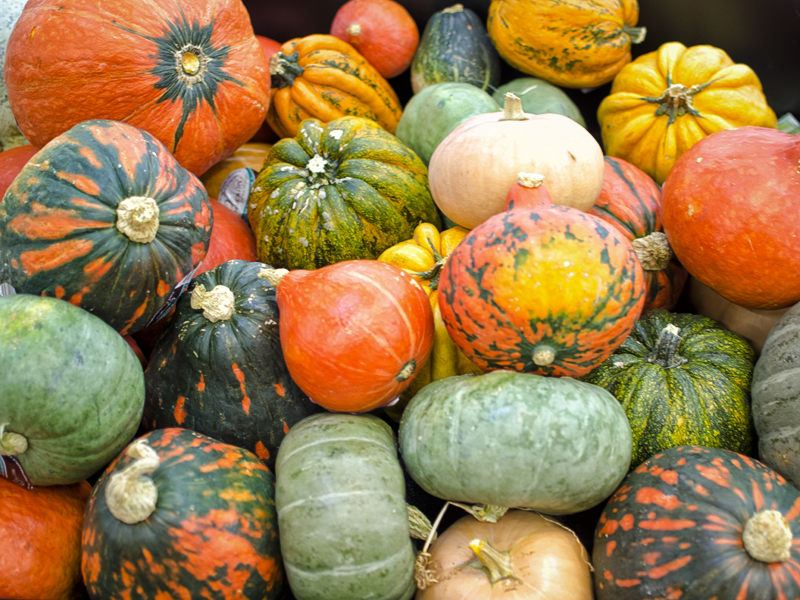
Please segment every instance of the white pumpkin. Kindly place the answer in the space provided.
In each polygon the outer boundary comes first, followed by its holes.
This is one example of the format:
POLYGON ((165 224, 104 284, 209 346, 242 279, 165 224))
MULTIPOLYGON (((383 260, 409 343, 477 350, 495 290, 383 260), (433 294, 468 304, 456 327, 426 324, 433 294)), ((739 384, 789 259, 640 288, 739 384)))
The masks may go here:
POLYGON ((9 104, 4 76, 4 66, 7 44, 12 30, 22 12, 27 0, 0 0, 0 51, 0 151, 23 145, 28 143, 18 128, 9 104))

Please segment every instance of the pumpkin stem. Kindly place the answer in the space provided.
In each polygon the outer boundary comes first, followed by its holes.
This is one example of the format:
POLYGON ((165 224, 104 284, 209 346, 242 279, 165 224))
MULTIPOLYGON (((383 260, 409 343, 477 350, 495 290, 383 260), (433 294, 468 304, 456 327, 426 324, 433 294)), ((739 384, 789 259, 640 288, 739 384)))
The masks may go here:
POLYGON ((22 454, 28 449, 28 443, 26 437, 20 434, 6 430, 7 423, 0 424, 0 456, 13 456, 22 454))
POLYGON ((487 572, 492 585, 504 579, 514 579, 521 580, 514 571, 511 562, 511 553, 507 551, 499 551, 487 542, 476 538, 470 541, 468 545, 479 559, 480 563, 479 567, 487 572))
POLYGON ((395 377, 396 381, 401 382, 405 381, 411 377, 415 373, 417 366, 416 360, 412 358, 404 365, 395 377))
POLYGON ((464 8, 462 3, 458 3, 456 4, 446 8, 441 11, 443 13, 449 13, 462 12, 464 8))
POLYGON ((528 120, 529 118, 523 111, 520 98, 511 92, 507 92, 504 97, 504 102, 503 115, 498 121, 515 120, 528 120))
POLYGON ((299 50, 287 55, 279 51, 271 55, 270 62, 271 87, 275 89, 279 89, 292 86, 295 79, 304 73, 303 67, 299 65, 299 50))
POLYGON ((654 347, 647 356, 647 361, 661 366, 666 369, 679 367, 689 360, 678 354, 678 350, 681 340, 679 335, 680 329, 672 324, 667 324, 661 331, 654 347))
POLYGON ((357 37, 361 34, 362 30, 360 23, 351 23, 346 29, 346 33, 350 36, 357 37))
POLYGON ((495 523, 503 517, 509 509, 506 507, 488 504, 486 505, 474 505, 470 506, 452 501, 450 503, 466 511, 477 520, 483 522, 495 523))
POLYGON ((435 541, 437 534, 429 519, 417 508, 411 505, 407 504, 407 509, 409 521, 410 533, 411 537, 420 540, 426 540, 430 537, 435 541))
POLYGON ((623 32, 628 35, 632 44, 637 44, 643 42, 646 36, 647 31, 646 27, 633 27, 624 23, 622 27, 623 32))
POLYGON ((120 471, 111 475, 105 490, 105 497, 107 508, 115 518, 127 524, 134 524, 145 520, 155 511, 158 492, 156 485, 148 475, 152 474, 161 463, 157 453, 145 440, 139 439, 130 444, 126 451, 127 455, 134 459, 129 465, 120 471))
POLYGON ((532 356, 534 364, 538 366, 546 366, 552 364, 555 359, 556 354, 553 348, 547 345, 537 345, 535 348, 532 356))
POLYGON ((233 292, 227 287, 223 285, 217 285, 208 292, 203 284, 197 284, 192 291, 190 301, 191 308, 196 309, 202 309, 204 318, 213 323, 222 320, 229 320, 234 313, 234 308, 235 298, 233 292))
POLYGON ((648 102, 660 105, 655 112, 654 115, 658 117, 666 114, 669 118, 668 125, 672 124, 676 118, 680 117, 687 113, 700 118, 700 113, 693 106, 692 96, 697 93, 703 90, 710 82, 694 85, 688 88, 681 84, 671 84, 671 77, 668 77, 668 88, 658 97, 643 97, 642 99, 648 102))
POLYGON ((517 183, 523 187, 528 188, 536 188, 543 185, 545 177, 541 174, 537 173, 531 173, 519 172, 517 175, 517 183))
POLYGON ((148 243, 155 238, 159 225, 159 206, 153 198, 139 196, 132 196, 122 200, 117 207, 116 212, 117 217, 116 228, 133 242, 148 243))
POLYGON ((414 574, 417 587, 421 590, 425 590, 431 585, 438 582, 436 575, 438 565, 428 551, 430 545, 436 537, 438 527, 447 509, 451 502, 445 502, 436 519, 431 527, 422 550, 419 552, 415 561, 414 574))
POLYGON ((787 521, 780 512, 773 510, 762 510, 749 518, 745 524, 742 541, 745 549, 750 556, 756 560, 766 563, 780 562, 790 559, 793 537, 791 529, 787 521))
POLYGON ((674 258, 674 254, 665 234, 662 232, 654 232, 641 238, 637 238, 632 241, 632 245, 637 256, 644 270, 649 271, 659 271, 664 269, 668 266, 670 261, 674 258))
POLYGON ((257 277, 267 280, 268 283, 277 289, 279 282, 289 271, 286 269, 281 268, 277 269, 271 268, 263 268, 258 271, 257 277))

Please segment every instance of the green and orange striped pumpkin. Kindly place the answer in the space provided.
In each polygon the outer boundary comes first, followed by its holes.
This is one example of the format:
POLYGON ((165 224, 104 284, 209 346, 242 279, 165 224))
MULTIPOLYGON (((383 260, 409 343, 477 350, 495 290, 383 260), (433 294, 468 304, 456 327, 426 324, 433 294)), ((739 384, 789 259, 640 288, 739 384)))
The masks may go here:
POLYGON ((12 283, 17 292, 61 298, 100 317, 123 335, 134 333, 158 318, 173 303, 182 282, 187 281, 207 253, 214 219, 208 196, 198 178, 179 165, 167 148, 151 135, 123 122, 95 120, 81 123, 47 144, 19 172, 0 205, 0 282, 12 283))

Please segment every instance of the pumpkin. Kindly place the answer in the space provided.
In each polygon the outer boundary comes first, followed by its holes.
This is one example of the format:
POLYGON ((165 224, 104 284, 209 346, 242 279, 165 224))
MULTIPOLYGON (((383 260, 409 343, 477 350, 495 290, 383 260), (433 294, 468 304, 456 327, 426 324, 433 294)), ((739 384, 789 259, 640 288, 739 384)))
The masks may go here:
MULTIPOLYGON (((248 141, 250 143, 273 143, 279 139, 277 135, 268 124, 265 119, 258 130, 248 141)), ((282 44, 276 40, 259 35, 256 35, 256 38, 260 44, 268 62, 274 54, 280 50, 282 44)), ((270 85, 270 78, 267 78, 267 85, 270 85)))
MULTIPOLYGON (((23 10, 27 0, 5 0, 3 5, 4 11, 0 17, 0 152, 9 150, 29 143, 19 130, 9 103, 4 74, 4 65, 8 40, 15 25, 23 10)), ((3 194, 0 193, 0 200, 3 194)))
POLYGON ((404 270, 388 263, 375 260, 354 260, 334 264, 315 270, 266 270, 262 275, 275 287, 280 320, 280 343, 290 375, 311 400, 331 411, 361 412, 380 407, 394 400, 410 385, 429 356, 434 336, 434 323, 430 301, 420 285, 404 270))
POLYGON ((771 469, 749 457, 725 450, 691 446, 679 446, 655 455, 629 475, 608 502, 596 527, 592 559, 597 600, 638 600, 645 597, 696 600, 713 598, 797 598, 799 593, 795 566, 800 558, 800 496, 797 490, 771 469))
POLYGON ((176 0, 160 1, 156 12, 148 4, 99 4, 93 0, 42 0, 27 3, 8 42, 5 76, 10 104, 22 133, 35 146, 41 147, 82 121, 101 119, 124 121, 157 137, 186 169, 198 176, 247 141, 263 122, 269 100, 268 65, 253 30, 248 13, 241 0, 216 0, 188 6, 176 0), (92 65, 91 77, 87 77, 87 65, 92 65))
POLYGON ((429 165, 429 182, 432 198, 441 211, 456 223, 471 230, 493 215, 502 212, 509 189, 516 181, 518 172, 535 172, 545 176, 548 191, 554 203, 587 211, 598 199, 603 180, 603 150, 590 133, 570 118, 556 114, 533 115, 522 112, 518 98, 512 94, 507 97, 502 112, 475 115, 464 121, 447 135, 435 149, 429 165))
POLYGON ((508 600, 592 600, 592 578, 586 550, 571 531, 558 523, 536 513, 512 509, 496 522, 482 522, 471 516, 463 517, 448 527, 432 544, 429 552, 437 567, 434 575, 436 582, 417 593, 416 600, 444 600, 460 597, 482 600, 501 598, 508 600))
POLYGON ((39 149, 29 144, 25 144, 0 152, 0 203, 6 191, 22 168, 36 153, 39 149))
POLYGON ((41 294, 62 298, 100 317, 125 336, 143 328, 171 306, 181 285, 206 255, 214 221, 207 194, 197 178, 177 163, 163 144, 149 134, 123 122, 100 120, 80 123, 45 146, 33 161, 27 163, 9 188, 0 207, 0 279, 11 283, 19 293, 41 294))
POLYGON ((631 331, 644 303, 644 280, 642 268, 630 243, 621 233, 597 217, 569 207, 551 206, 532 209, 516 209, 495 215, 471 231, 452 252, 440 275, 439 286, 439 305, 445 326, 459 349, 482 370, 508 369, 545 375, 577 377, 588 372, 607 358, 631 331))
POLYGON ((419 32, 415 21, 406 8, 393 0, 349 0, 338 8, 331 24, 330 34, 352 45, 384 78, 389 79, 398 76, 410 66, 419 42, 419 32))
POLYGON ((81 540, 84 512, 92 487, 87 481, 62 486, 38 487, 29 490, 0 477, 0 508, 4 517, 0 522, 0 535, 3 540, 0 558, 5 566, 0 574, 0 597, 24 600, 39 600, 45 598, 55 600, 73 600, 83 585, 80 569, 81 540))
POLYGON ((253 233, 247 221, 225 206, 210 198, 214 223, 207 253, 195 273, 195 277, 229 260, 235 259, 249 261, 257 261, 257 247, 253 233))
POLYGON ((362 117, 377 123, 389 133, 393 133, 402 114, 402 107, 394 90, 382 75, 360 54, 350 44, 331 35, 315 34, 287 41, 270 60, 272 95, 266 118, 268 123, 281 138, 298 136, 302 121, 313 118, 325 123, 344 116, 362 117))
POLYGON ((785 210, 800 193, 800 181, 796 171, 800 156, 800 139, 794 135, 763 127, 742 127, 715 133, 698 142, 676 163, 663 188, 664 209, 663 222, 664 232, 677 257, 690 274, 731 302, 747 308, 770 310, 788 307, 800 301, 800 260, 794 240, 800 233, 800 213, 785 210))
POLYGON ((523 111, 530 114, 557 113, 567 116, 586 128, 585 121, 578 107, 566 93, 558 87, 542 79, 531 77, 518 77, 500 86, 493 92, 492 96, 498 104, 502 104, 506 93, 511 92, 520 98, 523 111))
POLYGON ((260 170, 272 144, 253 142, 248 142, 239 147, 229 156, 214 165, 203 174, 200 178, 210 198, 219 199, 221 187, 226 178, 235 170, 242 168, 249 168, 256 172, 260 170))
POLYGON ((588 509, 610 496, 628 472, 631 456, 631 436, 628 421, 619 403, 603 388, 569 378, 548 377, 510 371, 495 371, 482 375, 459 375, 432 382, 411 399, 403 414, 399 427, 398 442, 406 469, 415 482, 430 494, 447 500, 507 507, 529 508, 549 514, 569 514, 588 509))
POLYGON ((356 117, 343 117, 327 124, 311 119, 304 121, 296 138, 283 139, 273 146, 250 192, 247 217, 256 236, 259 260, 275 267, 294 269, 312 269, 347 260, 376 258, 387 248, 412 236, 415 227, 423 221, 439 226, 440 220, 428 188, 427 169, 414 152, 370 120, 356 117))
POLYGON ((379 598, 387 600, 409 600, 416 589, 414 578, 415 551, 410 537, 403 472, 398 460, 393 433, 385 422, 371 415, 323 413, 308 417, 292 428, 279 449, 276 466, 276 501, 281 551, 291 592, 297 600, 352 600, 356 598, 379 598))
POLYGON ((18 474, 15 479, 37 486, 73 484, 93 475, 111 460, 134 436, 142 414, 145 390, 142 368, 138 358, 122 336, 97 317, 62 300, 25 294, 0 296, 0 459, 0 475, 18 474))
POLYGON ((255 453, 272 469, 278 447, 289 428, 302 418, 319 410, 298 388, 290 376, 283 358, 279 337, 279 317, 274 288, 258 276, 266 264, 232 259, 195 278, 178 301, 175 317, 163 332, 151 355, 149 367, 145 372, 146 398, 143 421, 148 429, 184 427, 226 443, 237 445, 255 453))
POLYGON ((654 309, 644 314, 636 323, 627 339, 602 363, 581 379, 609 391, 623 406, 631 424, 633 439, 633 457, 630 466, 635 467, 651 456, 667 448, 682 445, 699 445, 730 450, 746 454, 752 452, 753 422, 750 406, 750 391, 754 360, 752 351, 744 339, 715 321, 699 315, 654 309))
POLYGON ((494 47, 483 22, 473 10, 458 3, 433 13, 427 22, 411 65, 411 84, 414 94, 418 93, 428 86, 442 82, 464 82, 485 90, 496 87, 500 83, 501 71, 501 64, 499 55, 494 47))
POLYGON ((277 600, 283 596, 284 576, 280 554, 274 498, 274 476, 255 455, 248 451, 182 428, 165 428, 143 435, 132 442, 108 467, 95 485, 87 507, 82 536, 82 575, 92 600, 116 600, 124 598, 195 597, 213 597, 249 600, 277 600))
POLYGON ((534 3, 521 0, 492 0, 488 10, 487 30, 500 56, 511 66, 525 74, 540 78, 556 85, 574 88, 587 88, 600 86, 612 80, 622 67, 631 60, 631 45, 643 41, 647 30, 643 27, 636 27, 639 11, 637 0, 608 0, 596 1, 582 0, 566 3, 559 0, 540 0, 534 3))
POLYGON ((507 195, 504 210, 511 210, 517 208, 533 208, 551 206, 554 204, 544 183, 544 176, 537 173, 524 173, 522 172, 517 174, 517 181, 510 189, 507 195))
POLYGON ((691 147, 700 140, 717 131, 751 125, 774 128, 777 124, 776 115, 767 103, 758 76, 747 65, 735 63, 724 50, 709 45, 685 46, 677 41, 661 44, 657 50, 642 55, 621 69, 614 79, 609 95, 602 100, 598 108, 597 117, 606 154, 623 159, 637 166, 660 184, 664 183, 674 163, 691 147))

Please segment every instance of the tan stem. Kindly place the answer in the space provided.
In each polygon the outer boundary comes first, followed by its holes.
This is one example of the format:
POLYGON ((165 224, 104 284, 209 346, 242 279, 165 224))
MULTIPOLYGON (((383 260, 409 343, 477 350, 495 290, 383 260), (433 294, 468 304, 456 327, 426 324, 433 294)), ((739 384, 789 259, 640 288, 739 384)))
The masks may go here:
POLYGON ((526 173, 520 172, 517 176, 517 183, 521 186, 527 188, 536 188, 543 185, 545 177, 541 174, 537 173, 526 173))
POLYGON ((503 115, 498 121, 517 120, 528 120, 528 116, 524 112, 522 108, 521 101, 518 96, 510 92, 507 92, 504 97, 503 115))
POLYGON ((362 29, 359 23, 351 23, 346 29, 348 35, 353 37, 357 37, 362 33, 362 29))
POLYGON ((780 512, 773 510, 762 510, 749 518, 745 524, 742 540, 745 549, 750 556, 756 560, 766 563, 781 562, 790 559, 793 537, 791 529, 787 521, 780 512))
POLYGON ((204 318, 213 323, 223 320, 229 320, 234 313, 235 298, 233 293, 228 287, 221 285, 217 285, 208 292, 203 284, 197 284, 192 291, 190 301, 191 308, 198 310, 202 308, 204 318))
POLYGON ((275 288, 277 288, 280 281, 289 271, 286 269, 281 268, 277 269, 269 268, 261 268, 257 275, 259 278, 264 279, 275 288))
POLYGON ((116 211, 117 219, 116 225, 117 229, 132 241, 140 243, 149 243, 155 238, 159 225, 159 208, 155 200, 148 197, 134 196, 122 200, 117 207, 116 211))
POLYGON ((462 4, 458 3, 442 10, 441 12, 443 13, 447 13, 462 12, 464 8, 462 4))
POLYGON ((15 456, 24 453, 28 447, 28 442, 26 437, 22 435, 5 429, 7 424, 2 424, 0 427, 0 456, 15 456))
POLYGON ((659 271, 665 269, 674 257, 674 253, 667 239, 666 235, 662 232, 654 232, 641 238, 637 238, 632 241, 632 245, 637 256, 644 270, 649 271, 659 271))
POLYGON ((127 455, 134 459, 127 467, 111 476, 105 490, 105 498, 108 509, 115 518, 127 524, 134 524, 145 520, 154 512, 158 496, 157 487, 149 476, 158 468, 160 461, 157 453, 146 441, 140 439, 131 443, 126 451, 127 455))
POLYGON ((468 545, 478 558, 483 568, 487 571, 491 583, 494 584, 505 579, 514 579, 521 580, 514 571, 511 561, 511 553, 506 551, 499 551, 487 542, 476 538, 470 541, 468 545))
POLYGON ((420 540, 427 540, 432 534, 432 539, 436 539, 436 533, 429 519, 417 508, 411 505, 407 505, 407 509, 409 521, 410 533, 411 537, 420 540))
POLYGON ((536 346, 532 357, 535 365, 542 366, 546 366, 552 364, 556 356, 555 351, 549 346, 543 345, 536 346))

